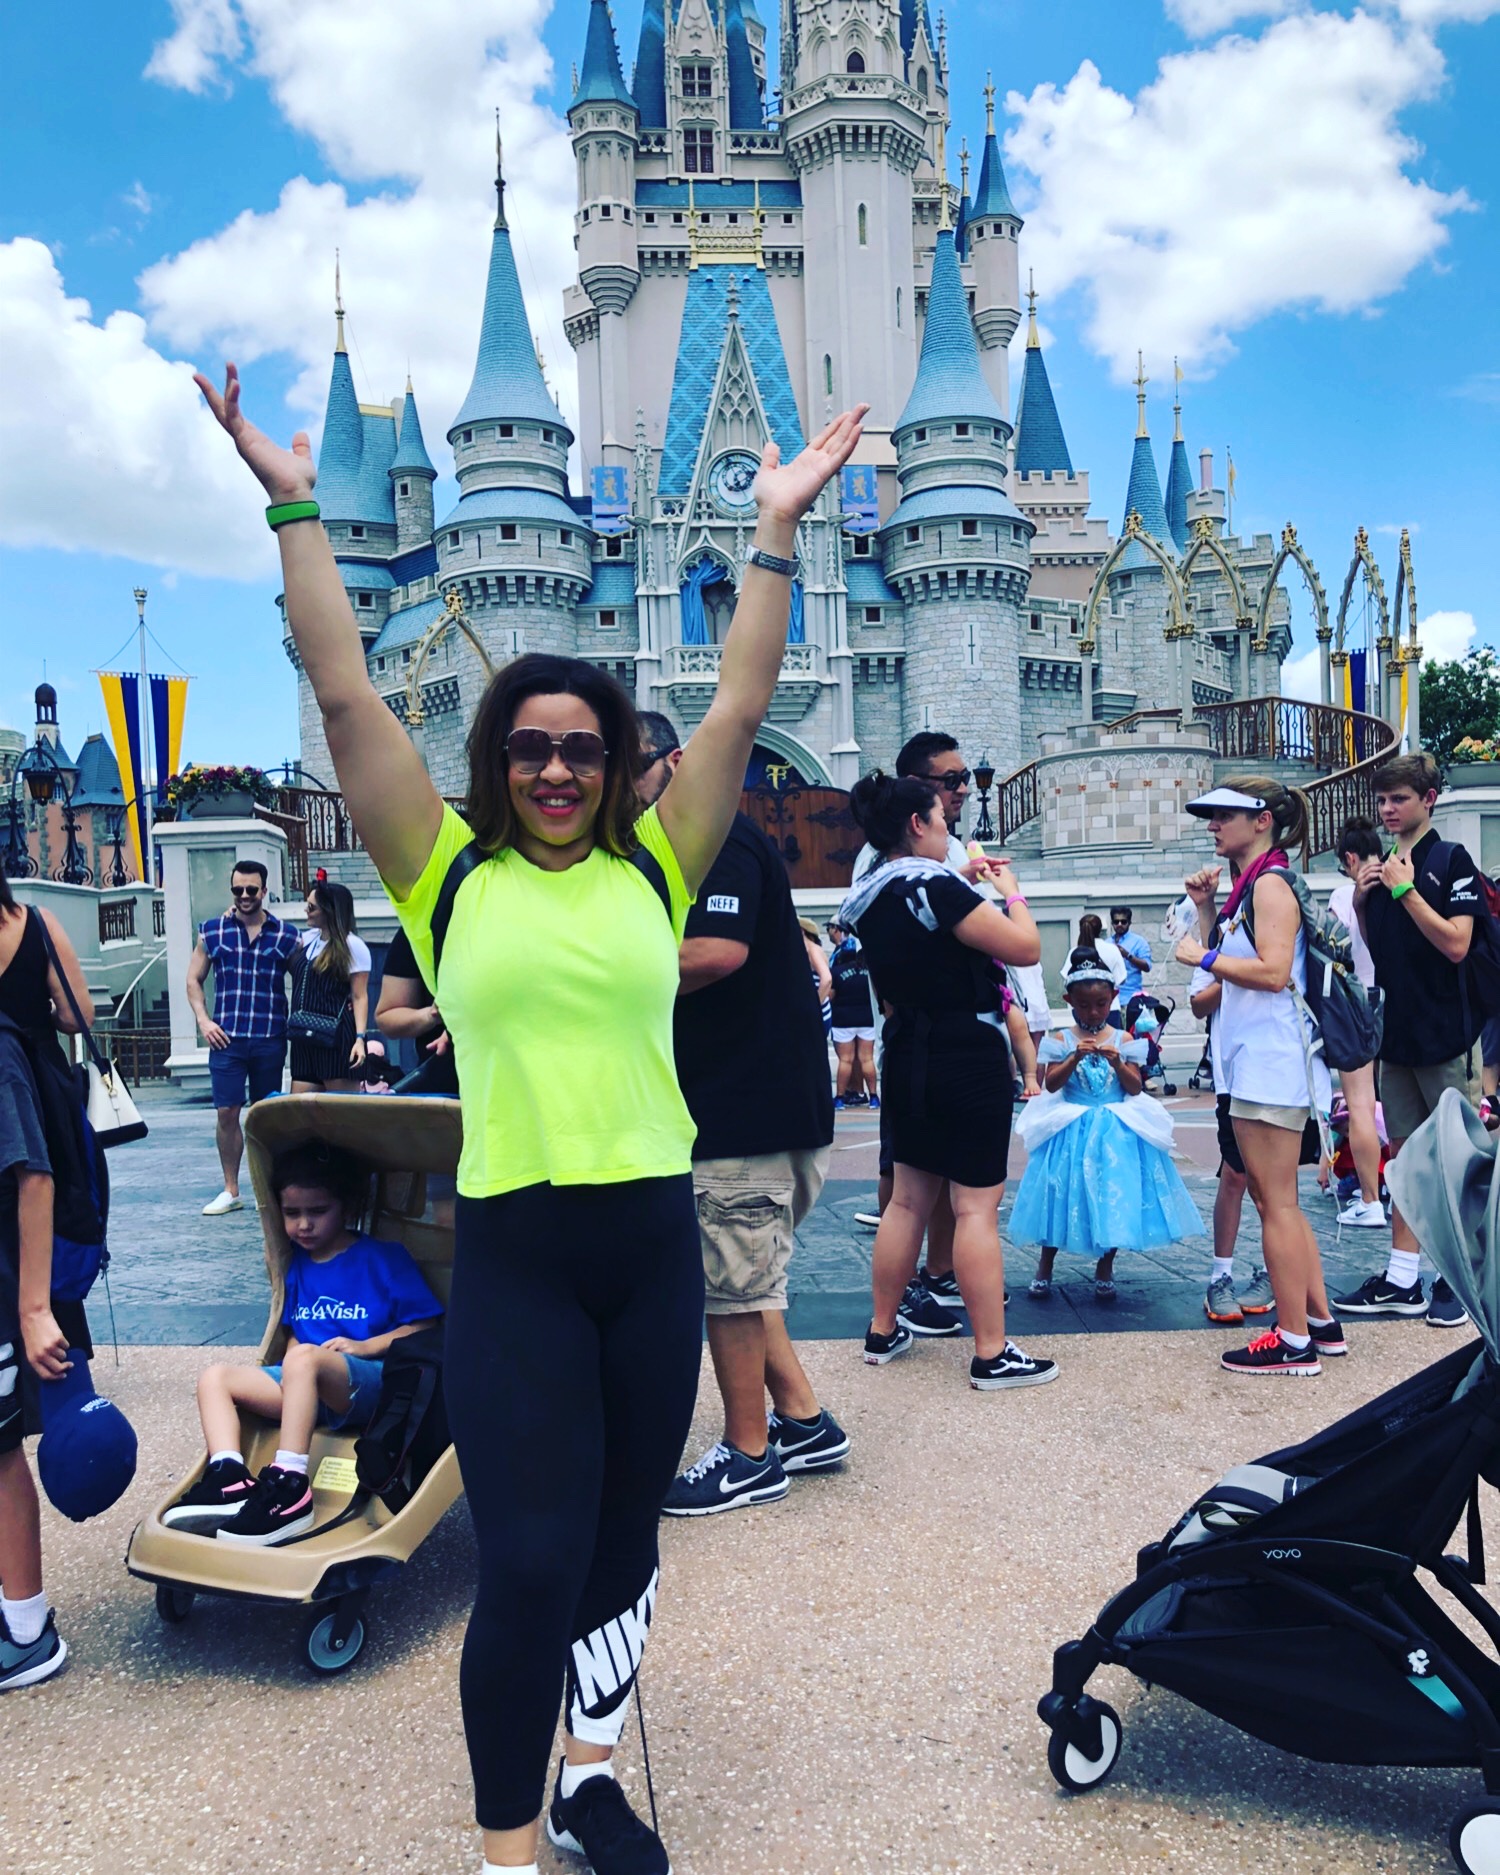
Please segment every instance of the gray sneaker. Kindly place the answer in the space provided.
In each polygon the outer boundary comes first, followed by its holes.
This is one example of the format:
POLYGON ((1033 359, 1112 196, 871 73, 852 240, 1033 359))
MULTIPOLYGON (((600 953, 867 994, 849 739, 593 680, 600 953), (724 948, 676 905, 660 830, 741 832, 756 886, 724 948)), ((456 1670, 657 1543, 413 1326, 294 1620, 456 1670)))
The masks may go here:
POLYGON ((1240 1325, 1243 1321, 1243 1312, 1235 1291, 1232 1276, 1222 1275, 1212 1279, 1207 1287, 1204 1304, 1206 1316, 1212 1322, 1228 1325, 1240 1325))
POLYGON ((68 1649, 57 1632, 55 1612, 49 1608, 41 1634, 33 1642, 23 1643, 15 1642, 0 1615, 0 1693, 40 1682, 58 1671, 66 1661, 68 1649))
POLYGON ((1239 1305, 1245 1316, 1268 1314, 1275 1309, 1275 1300, 1268 1272, 1263 1266, 1255 1266, 1249 1283, 1239 1293, 1239 1305))

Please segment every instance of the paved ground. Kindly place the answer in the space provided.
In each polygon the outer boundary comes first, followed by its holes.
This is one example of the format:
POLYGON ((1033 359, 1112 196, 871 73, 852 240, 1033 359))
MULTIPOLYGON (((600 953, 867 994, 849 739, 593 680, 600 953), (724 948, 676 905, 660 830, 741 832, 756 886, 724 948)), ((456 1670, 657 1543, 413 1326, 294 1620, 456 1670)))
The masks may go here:
MULTIPOLYGON (((121 1344, 158 1345, 236 1344, 257 1341, 265 1322, 265 1279, 260 1225, 253 1207, 215 1220, 200 1216, 201 1205, 220 1188, 211 1107, 162 1087, 147 1086, 141 1102, 152 1129, 148 1141, 110 1154, 114 1194, 110 1288, 121 1344)), ((1212 1250, 1207 1235, 1161 1252, 1119 1258, 1117 1303, 1101 1306, 1092 1295, 1092 1264, 1076 1258, 1059 1258, 1057 1287, 1050 1302, 1034 1304, 1024 1291, 1034 1267, 1030 1251, 1010 1251, 1005 1224, 1025 1155, 1017 1145, 1002 1219, 1013 1298, 1010 1326, 1018 1338, 1163 1329, 1206 1329, 1201 1302, 1212 1250)), ((792 1269, 790 1327, 799 1340, 862 1335, 869 1316, 869 1261, 874 1234, 854 1224, 855 1212, 874 1209, 877 1153, 876 1119, 857 1110, 840 1114, 829 1180, 817 1207, 803 1225, 792 1269)), ((1389 1239, 1377 1232, 1338 1232, 1335 1208, 1304 1171, 1304 1203, 1319 1236, 1331 1285, 1350 1288, 1379 1266, 1389 1239)), ((1175 1157, 1207 1225, 1211 1213, 1218 1160, 1210 1096, 1185 1096, 1168 1103, 1178 1122, 1175 1157)), ((1244 1278, 1259 1258, 1259 1223, 1246 1202, 1238 1272, 1244 1278)), ((108 1326, 102 1289, 92 1315, 100 1338, 108 1326)))

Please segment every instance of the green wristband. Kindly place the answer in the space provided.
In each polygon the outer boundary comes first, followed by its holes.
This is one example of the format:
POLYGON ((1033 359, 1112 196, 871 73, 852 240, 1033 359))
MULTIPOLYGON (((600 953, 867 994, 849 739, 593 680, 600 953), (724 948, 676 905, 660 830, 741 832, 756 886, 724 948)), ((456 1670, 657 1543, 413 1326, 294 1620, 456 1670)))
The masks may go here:
POLYGON ((1414 881, 1404 881, 1389 890, 1392 900, 1398 900, 1405 894, 1413 889, 1414 881))
POLYGON ((320 518, 320 510, 316 501, 305 500, 269 506, 266 510, 266 520, 273 532, 282 526, 299 520, 316 520, 320 518))

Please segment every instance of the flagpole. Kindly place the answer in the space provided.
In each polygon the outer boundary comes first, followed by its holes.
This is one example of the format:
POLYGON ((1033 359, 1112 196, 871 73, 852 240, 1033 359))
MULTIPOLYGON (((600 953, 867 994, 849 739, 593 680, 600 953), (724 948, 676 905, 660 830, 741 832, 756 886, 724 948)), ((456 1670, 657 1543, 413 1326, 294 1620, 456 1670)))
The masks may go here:
POLYGON ((1226 481, 1226 536, 1233 538, 1233 504, 1235 475, 1231 448, 1226 444, 1226 460, 1227 464, 1226 481))
POLYGON ((134 588, 134 596, 138 612, 138 631, 140 662, 139 718, 141 727, 141 766, 140 789, 145 798, 139 807, 145 877, 142 883, 154 889, 155 879, 153 830, 155 791, 152 781, 151 724, 152 715, 144 618, 147 588, 134 588))

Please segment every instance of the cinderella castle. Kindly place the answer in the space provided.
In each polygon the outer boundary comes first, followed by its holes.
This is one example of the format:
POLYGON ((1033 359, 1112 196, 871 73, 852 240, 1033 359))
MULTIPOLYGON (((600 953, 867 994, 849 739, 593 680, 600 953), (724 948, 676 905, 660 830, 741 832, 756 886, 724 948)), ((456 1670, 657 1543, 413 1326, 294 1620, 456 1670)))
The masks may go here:
MULTIPOLYGON (((1107 722, 1184 694, 1203 705, 1275 693, 1291 637, 1285 594, 1275 588, 1252 641, 1245 599, 1259 605, 1278 560, 1272 538, 1229 539, 1207 449, 1194 479, 1178 411, 1164 494, 1138 374, 1136 432, 1119 535, 1091 509, 1088 471, 1074 467, 1031 310, 1019 395, 1012 401, 1009 348, 1021 322, 1021 219, 1007 190, 990 87, 976 184, 964 149, 958 188, 948 181, 950 78, 944 32, 934 33, 925 0, 782 0, 779 96, 766 96, 766 29, 753 0, 646 0, 631 82, 626 83, 607 0, 592 0, 569 120, 577 170, 576 278, 564 297, 565 330, 578 360, 578 434, 558 409, 534 346, 507 223, 502 173, 471 388, 447 427, 460 495, 442 516, 413 387, 387 407, 358 401, 339 318, 317 493, 378 691, 419 730, 424 757, 441 789, 463 791, 465 733, 490 662, 538 649, 591 659, 689 730, 707 709, 755 516, 750 483, 766 438, 790 458, 833 412, 860 400, 871 404, 859 460, 803 525, 786 660, 751 771, 846 788, 921 727, 943 726, 1004 775, 1035 757, 1040 735, 1085 721, 1107 722), (1187 588, 1193 619, 1173 645, 1167 574, 1210 536, 1187 588), (568 457, 576 443, 586 494, 570 486, 568 457)), ((299 673, 302 761, 318 777, 331 772, 315 703, 299 673)))

